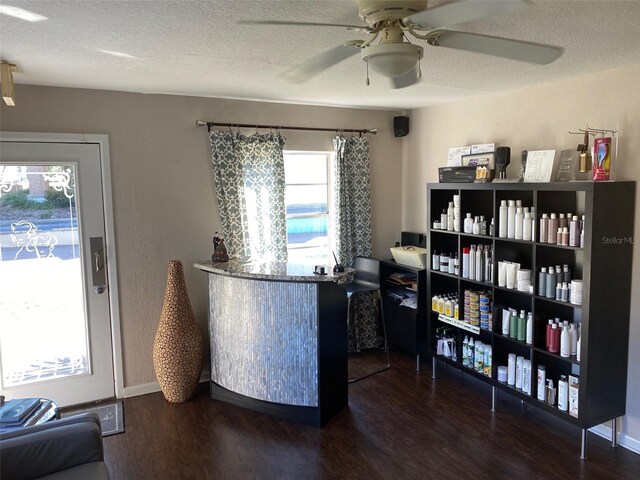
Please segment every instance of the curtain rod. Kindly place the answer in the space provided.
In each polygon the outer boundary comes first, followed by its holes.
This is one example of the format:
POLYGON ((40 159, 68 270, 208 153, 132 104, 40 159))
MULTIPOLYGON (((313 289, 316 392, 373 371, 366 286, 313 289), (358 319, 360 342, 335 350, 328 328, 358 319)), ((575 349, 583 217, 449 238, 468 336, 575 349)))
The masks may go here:
POLYGON ((205 122, 200 120, 196 120, 196 127, 201 127, 206 126, 209 132, 214 126, 223 127, 252 128, 261 129, 299 130, 302 131, 317 131, 340 132, 348 133, 371 134, 377 134, 377 128, 369 129, 348 129, 326 128, 303 127, 272 125, 243 124, 239 124, 210 122, 205 122))

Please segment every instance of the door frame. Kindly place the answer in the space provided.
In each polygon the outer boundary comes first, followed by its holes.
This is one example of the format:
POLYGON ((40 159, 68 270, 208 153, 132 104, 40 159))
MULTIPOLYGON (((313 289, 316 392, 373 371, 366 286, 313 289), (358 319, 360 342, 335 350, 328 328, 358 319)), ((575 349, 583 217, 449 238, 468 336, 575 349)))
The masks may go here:
POLYGON ((108 134, 75 134, 24 132, 14 132, 0 131, 0 141, 7 142, 60 143, 96 144, 99 148, 100 156, 100 167, 102 179, 102 199, 104 207, 106 267, 108 273, 107 277, 110 314, 110 328, 112 340, 112 350, 115 397, 120 399, 124 397, 124 384, 120 316, 117 276, 117 268, 113 212, 111 177, 108 134))

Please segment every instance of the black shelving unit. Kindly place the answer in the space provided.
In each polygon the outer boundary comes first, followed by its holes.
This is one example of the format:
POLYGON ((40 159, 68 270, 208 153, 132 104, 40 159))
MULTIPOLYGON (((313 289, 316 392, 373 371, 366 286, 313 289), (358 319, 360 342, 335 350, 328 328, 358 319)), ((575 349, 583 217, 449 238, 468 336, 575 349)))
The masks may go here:
MULTIPOLYGON (((635 182, 574 182, 560 183, 427 184, 427 247, 429 252, 443 251, 457 252, 462 259, 462 248, 474 244, 492 245, 494 254, 493 285, 431 270, 431 261, 427 270, 427 300, 429 304, 427 319, 427 341, 433 360, 433 375, 435 379, 438 360, 493 385, 492 410, 494 410, 497 391, 505 391, 530 404, 540 408, 581 428, 582 436, 581 458, 586 458, 587 429, 613 419, 612 446, 616 445, 616 418, 625 414, 634 223, 635 182), (457 291, 461 319, 465 289, 485 290, 493 295, 493 322, 491 330, 480 330, 474 338, 492 346, 493 356, 491 376, 482 374, 436 352, 435 329, 444 325, 439 314, 431 310, 431 299, 436 294, 457 291), (557 264, 570 264, 574 278, 581 278, 583 282, 582 306, 537 296, 539 267, 557 264), (538 242, 540 215, 551 212, 570 212, 585 216, 584 247, 571 247, 538 242), (536 373, 538 365, 546 365, 548 378, 553 379, 555 385, 560 375, 579 375, 578 417, 572 415, 537 399, 536 373), (522 200, 523 205, 536 208, 536 238, 530 241, 498 237, 500 202, 509 199, 522 200), (463 220, 467 212, 495 220, 495 237, 458 232, 445 232, 431 228, 455 195, 460 195, 460 215, 463 220), (545 332, 547 320, 557 316, 580 324, 581 334, 580 362, 575 355, 568 358, 547 351, 545 347, 545 332), (506 364, 508 353, 518 353, 531 361, 531 395, 497 380, 497 366, 506 364), (532 312, 534 320, 533 341, 531 345, 501 334, 502 309, 511 306, 532 312), (497 286, 498 262, 502 260, 518 261, 525 268, 532 270, 533 294, 497 286)), ((461 360, 461 348, 463 336, 472 334, 467 327, 448 324, 457 330, 457 358, 461 360)))
POLYGON ((386 323, 387 339, 390 344, 416 356, 416 370, 420 365, 420 356, 427 351, 426 294, 426 270, 400 264, 392 260, 380 261, 380 273, 382 306, 386 323), (409 293, 415 293, 417 297, 417 309, 401 305, 401 300, 389 296, 389 289, 400 290, 404 289, 409 293), (403 287, 389 281, 389 276, 396 272, 410 275, 415 278, 415 288, 409 286, 403 287))

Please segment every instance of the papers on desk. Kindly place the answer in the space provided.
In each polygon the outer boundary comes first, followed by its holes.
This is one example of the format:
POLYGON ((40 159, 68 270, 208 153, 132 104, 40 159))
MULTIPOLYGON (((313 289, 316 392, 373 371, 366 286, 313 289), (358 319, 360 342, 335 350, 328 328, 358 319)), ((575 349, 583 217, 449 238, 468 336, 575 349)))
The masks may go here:
POLYGON ((417 276, 412 273, 399 272, 395 272, 388 276, 388 281, 395 284, 406 287, 413 290, 417 290, 417 276))
POLYGON ((417 293, 409 291, 405 289, 399 289, 391 288, 386 291, 386 295, 397 301, 399 301, 401 306, 405 306, 413 309, 417 309, 417 293))

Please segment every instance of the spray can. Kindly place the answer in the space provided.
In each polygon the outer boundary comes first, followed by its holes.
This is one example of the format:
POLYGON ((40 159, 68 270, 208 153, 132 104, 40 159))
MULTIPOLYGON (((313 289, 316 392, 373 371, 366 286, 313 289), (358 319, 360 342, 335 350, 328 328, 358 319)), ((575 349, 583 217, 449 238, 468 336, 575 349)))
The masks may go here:
POLYGON ((499 211, 499 238, 506 238, 508 231, 508 208, 506 200, 501 200, 499 211))

